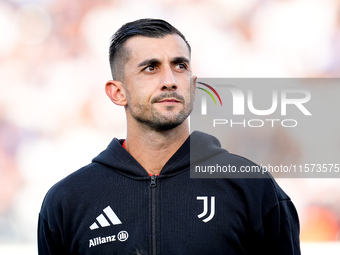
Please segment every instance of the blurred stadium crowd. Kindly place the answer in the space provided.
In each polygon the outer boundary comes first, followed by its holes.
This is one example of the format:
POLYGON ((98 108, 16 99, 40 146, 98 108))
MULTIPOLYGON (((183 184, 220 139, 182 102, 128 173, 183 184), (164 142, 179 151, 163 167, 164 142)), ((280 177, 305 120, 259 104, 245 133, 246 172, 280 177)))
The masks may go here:
MULTIPOLYGON (((35 242, 37 218, 42 200, 48 188, 59 179, 86 164, 109 143, 112 137, 125 137, 125 112, 111 103, 104 93, 104 85, 110 78, 108 59, 108 48, 110 37, 123 23, 140 18, 149 17, 166 19, 185 34, 192 47, 193 72, 200 77, 302 77, 338 77, 340 73, 340 1, 334 0, 169 0, 162 1, 150 0, 139 1, 125 0, 0 0, 0 239, 0 243, 35 242)), ((279 182, 295 202, 301 219, 302 241, 339 241, 340 205, 340 181, 336 179, 317 180, 297 179, 280 179, 279 182)), ((282 133, 278 130, 271 138, 280 144, 281 154, 293 154, 297 157, 305 147, 290 146, 282 133)), ((340 135, 337 131, 328 149, 340 153, 340 135)), ((339 95, 334 95, 335 101, 339 95)))

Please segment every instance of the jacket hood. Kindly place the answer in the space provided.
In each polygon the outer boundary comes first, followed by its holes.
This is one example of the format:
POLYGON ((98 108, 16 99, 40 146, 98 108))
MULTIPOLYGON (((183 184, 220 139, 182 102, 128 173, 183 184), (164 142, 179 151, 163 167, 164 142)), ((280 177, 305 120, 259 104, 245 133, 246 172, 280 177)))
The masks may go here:
MULTIPOLYGON (((219 141, 215 137, 199 131, 194 131, 184 143, 162 168, 159 177, 171 176, 182 172, 189 169, 191 164, 196 164, 216 155, 221 153, 225 153, 227 150, 222 149, 219 141)), ((101 164, 109 167, 131 178, 138 179, 142 179, 149 178, 147 171, 123 148, 122 144, 124 140, 119 140, 115 137, 105 150, 92 160, 92 162, 101 164)))

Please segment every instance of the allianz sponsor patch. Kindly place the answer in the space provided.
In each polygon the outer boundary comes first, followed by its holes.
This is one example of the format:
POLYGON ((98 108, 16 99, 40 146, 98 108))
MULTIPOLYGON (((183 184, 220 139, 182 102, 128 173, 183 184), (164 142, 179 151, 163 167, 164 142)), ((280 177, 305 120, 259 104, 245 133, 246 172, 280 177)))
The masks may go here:
POLYGON ((118 241, 123 242, 127 240, 129 236, 127 231, 121 231, 116 235, 112 235, 104 237, 96 237, 89 240, 89 248, 103 244, 118 241))

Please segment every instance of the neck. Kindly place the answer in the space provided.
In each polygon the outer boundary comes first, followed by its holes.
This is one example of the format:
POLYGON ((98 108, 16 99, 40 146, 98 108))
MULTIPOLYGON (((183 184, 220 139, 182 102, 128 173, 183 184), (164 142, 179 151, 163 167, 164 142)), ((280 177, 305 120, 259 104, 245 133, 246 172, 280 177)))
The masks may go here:
POLYGON ((152 175, 158 175, 167 162, 182 145, 189 136, 189 131, 188 120, 185 120, 182 124, 177 127, 170 130, 163 131, 155 130, 143 125, 139 125, 133 128, 128 128, 125 146, 126 150, 139 162, 148 173, 152 175))

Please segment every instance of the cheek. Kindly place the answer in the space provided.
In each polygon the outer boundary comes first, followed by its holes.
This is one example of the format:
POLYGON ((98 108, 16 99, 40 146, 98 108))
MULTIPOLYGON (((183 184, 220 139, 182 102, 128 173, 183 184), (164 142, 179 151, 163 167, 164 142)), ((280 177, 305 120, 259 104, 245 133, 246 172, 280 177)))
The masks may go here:
POLYGON ((190 79, 189 80, 185 80, 183 84, 185 84, 185 86, 183 86, 183 91, 189 96, 193 96, 191 95, 195 93, 195 88, 194 83, 193 85, 190 79))
POLYGON ((127 94, 128 104, 133 105, 144 105, 148 103, 150 99, 150 97, 144 90, 139 88, 140 87, 136 87, 133 91, 128 91, 127 94))

